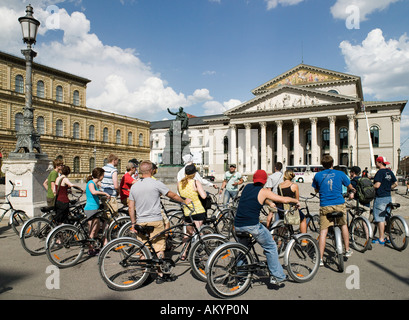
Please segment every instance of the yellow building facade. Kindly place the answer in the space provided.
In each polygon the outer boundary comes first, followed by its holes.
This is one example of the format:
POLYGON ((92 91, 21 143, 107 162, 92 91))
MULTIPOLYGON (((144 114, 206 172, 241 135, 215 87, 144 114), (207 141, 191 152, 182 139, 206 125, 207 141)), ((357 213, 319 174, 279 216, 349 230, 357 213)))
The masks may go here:
MULTIPOLYGON (((62 158, 65 164, 71 167, 71 178, 81 179, 89 175, 93 168, 97 166, 103 166, 109 154, 114 152, 119 158, 118 171, 123 174, 128 161, 132 159, 149 159, 150 151, 150 122, 86 107, 86 89, 90 80, 68 73, 42 65, 34 63, 32 80, 33 88, 34 126, 36 130, 41 136, 41 144, 42 152, 47 154, 50 160, 62 158)), ((23 109, 25 102, 25 59, 0 52, 0 151, 4 160, 16 148, 16 134, 23 123, 23 109)))

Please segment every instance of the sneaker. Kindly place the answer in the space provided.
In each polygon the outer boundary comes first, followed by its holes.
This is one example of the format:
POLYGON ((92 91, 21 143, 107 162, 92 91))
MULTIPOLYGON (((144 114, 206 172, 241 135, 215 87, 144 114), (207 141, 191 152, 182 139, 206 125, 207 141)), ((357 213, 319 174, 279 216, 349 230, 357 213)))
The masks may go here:
POLYGON ((156 284, 161 284, 165 282, 167 282, 167 280, 165 275, 161 276, 158 275, 156 279, 156 284))
POLYGON ((325 265, 324 264, 324 263, 322 259, 320 259, 320 264, 319 265, 320 267, 325 265))
POLYGON ((288 279, 287 275, 284 279, 279 280, 275 277, 274 276, 270 276, 270 284, 279 285, 280 285, 286 281, 288 280, 288 279))
POLYGON ((353 253, 352 249, 350 247, 345 253, 345 257, 351 257, 351 256, 353 253))

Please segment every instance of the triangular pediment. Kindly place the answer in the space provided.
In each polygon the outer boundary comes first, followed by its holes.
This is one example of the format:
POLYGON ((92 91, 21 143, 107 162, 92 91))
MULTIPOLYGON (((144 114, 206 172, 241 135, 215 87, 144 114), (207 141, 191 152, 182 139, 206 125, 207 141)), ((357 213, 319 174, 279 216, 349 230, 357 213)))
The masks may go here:
POLYGON ((341 95, 303 87, 285 86, 280 86, 265 93, 261 94, 250 100, 225 112, 225 115, 229 115, 251 113, 255 113, 269 111, 273 111, 288 110, 298 108, 310 108, 333 105, 338 105, 348 103, 354 103, 360 100, 349 96, 341 95))
POLYGON ((256 95, 262 94, 268 91, 279 87, 286 86, 304 86, 313 84, 316 85, 321 83, 324 84, 343 81, 360 80, 360 78, 355 76, 343 73, 333 71, 321 68, 301 64, 296 67, 267 82, 253 90, 252 89, 252 93, 256 95))

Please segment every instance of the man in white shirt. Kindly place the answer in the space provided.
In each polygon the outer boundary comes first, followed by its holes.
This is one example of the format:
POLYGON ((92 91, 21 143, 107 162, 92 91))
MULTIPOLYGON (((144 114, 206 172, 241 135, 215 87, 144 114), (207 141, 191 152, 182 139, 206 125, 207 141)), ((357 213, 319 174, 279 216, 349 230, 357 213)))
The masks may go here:
MULTIPOLYGON (((177 182, 180 182, 185 176, 185 169, 187 165, 193 164, 193 157, 191 154, 187 154, 182 157, 185 165, 181 170, 180 169, 177 175, 177 182)), ((211 182, 207 180, 202 178, 198 172, 197 171, 193 179, 199 181, 202 185, 212 187, 217 188, 217 186, 211 182)))
POLYGON ((277 162, 275 165, 275 172, 269 176, 267 181, 264 187, 270 189, 273 193, 277 194, 277 188, 279 184, 283 182, 283 175, 282 170, 281 172, 283 166, 281 162, 277 162))

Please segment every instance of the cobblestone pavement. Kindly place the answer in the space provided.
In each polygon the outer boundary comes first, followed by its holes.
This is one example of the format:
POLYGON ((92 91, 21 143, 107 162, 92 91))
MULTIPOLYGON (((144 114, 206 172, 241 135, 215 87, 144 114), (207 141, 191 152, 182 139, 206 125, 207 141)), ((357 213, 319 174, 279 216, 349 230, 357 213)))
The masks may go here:
MULTIPOLYGON (((158 306, 162 306, 164 301, 172 306, 179 300, 207 300, 215 302, 220 301, 210 294, 205 283, 198 280, 192 275, 188 262, 179 263, 173 271, 177 276, 176 281, 157 285, 154 280, 149 281, 142 287, 136 290, 127 292, 117 292, 109 289, 103 282, 100 277, 97 266, 97 258, 86 258, 77 265, 71 268, 56 271, 45 256, 30 256, 22 247, 18 236, 3 221, 0 225, 0 300, 13 300, 42 299, 64 300, 107 299, 158 300, 158 306), (50 289, 47 283, 53 275, 58 276, 58 288, 50 289)), ((346 270, 342 274, 328 267, 321 267, 314 279, 308 283, 298 284, 291 281, 287 282, 284 287, 280 288, 268 284, 267 277, 254 283, 253 287, 244 295, 232 300, 243 303, 247 300, 270 300, 293 299, 301 300, 306 299, 314 300, 329 299, 339 300, 350 299, 366 299, 405 300, 409 299, 409 248, 402 252, 397 251, 388 246, 373 245, 373 249, 364 253, 355 252, 345 263, 346 270)), ((405 191, 400 185, 399 194, 395 194, 395 202, 401 203, 401 207, 394 212, 408 218, 409 197, 399 195, 405 191)), ((308 195, 312 190, 311 186, 306 184, 300 184, 301 195, 308 195)), ((318 208, 318 202, 311 202, 311 209, 318 208)), ((152 314, 159 314, 160 310, 156 307, 152 314)))

